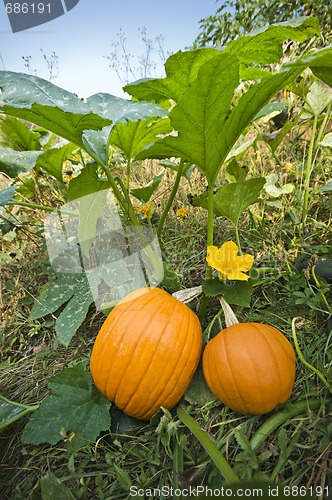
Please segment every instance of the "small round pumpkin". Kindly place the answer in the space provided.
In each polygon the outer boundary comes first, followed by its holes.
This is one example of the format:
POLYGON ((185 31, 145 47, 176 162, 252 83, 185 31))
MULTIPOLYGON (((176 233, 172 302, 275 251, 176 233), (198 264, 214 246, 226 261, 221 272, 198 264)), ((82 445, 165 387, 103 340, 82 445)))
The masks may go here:
POLYGON ((203 354, 203 370, 206 381, 210 389, 219 400, 231 409, 241 413, 254 414, 262 414, 270 412, 280 403, 285 403, 291 395, 295 377, 295 353, 290 343, 282 333, 274 327, 263 323, 234 323, 223 330, 208 342, 203 354))
POLYGON ((90 369, 93 380, 98 389, 128 415, 143 420, 148 420, 157 412, 160 406, 170 409, 176 405, 183 395, 197 367, 202 347, 202 337, 201 326, 197 316, 190 308, 163 290, 156 288, 144 288, 132 292, 119 302, 110 313, 99 331, 91 353, 90 369))

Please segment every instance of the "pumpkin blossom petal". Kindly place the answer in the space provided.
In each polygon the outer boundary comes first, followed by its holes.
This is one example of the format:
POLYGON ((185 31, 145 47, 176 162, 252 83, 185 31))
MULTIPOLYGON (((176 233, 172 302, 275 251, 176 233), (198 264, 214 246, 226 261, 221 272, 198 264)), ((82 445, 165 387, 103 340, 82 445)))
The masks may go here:
POLYGON ((243 273, 243 271, 249 271, 253 264, 254 258, 253 256, 248 254, 238 256, 238 247, 234 242, 230 241, 225 243, 219 248, 215 246, 208 246, 206 259, 209 266, 212 267, 218 271, 220 277, 226 277, 232 280, 248 280, 249 276, 243 273))

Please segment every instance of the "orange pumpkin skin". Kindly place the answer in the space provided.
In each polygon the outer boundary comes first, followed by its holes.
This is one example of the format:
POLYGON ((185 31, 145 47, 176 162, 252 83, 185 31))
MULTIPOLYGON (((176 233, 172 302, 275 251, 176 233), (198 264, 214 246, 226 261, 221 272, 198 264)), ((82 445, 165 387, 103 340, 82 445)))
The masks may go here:
POLYGON ((170 409, 176 405, 183 395, 197 367, 202 347, 202 333, 200 323, 195 313, 188 307, 163 290, 156 288, 144 288, 132 292, 119 302, 107 317, 98 334, 91 353, 90 370, 95 384, 100 391, 119 408, 132 417, 144 420, 150 419, 158 410, 160 406, 170 409))
POLYGON ((203 354, 203 370, 206 381, 210 389, 217 398, 228 407, 238 412, 252 414, 263 414, 272 411, 278 403, 285 403, 290 396, 294 384, 296 364, 294 351, 290 343, 280 331, 270 325, 255 323, 238 323, 223 330, 207 344, 203 354))

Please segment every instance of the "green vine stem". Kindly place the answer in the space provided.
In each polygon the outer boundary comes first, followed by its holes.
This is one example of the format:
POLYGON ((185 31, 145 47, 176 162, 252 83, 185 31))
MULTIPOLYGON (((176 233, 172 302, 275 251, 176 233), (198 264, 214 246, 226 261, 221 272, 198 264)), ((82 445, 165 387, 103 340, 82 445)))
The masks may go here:
POLYGON ((328 382, 328 381, 321 372, 321 371, 316 368, 306 361, 302 354, 301 350, 300 350, 297 338, 296 331, 296 321, 300 318, 296 317, 292 319, 292 334, 296 351, 299 357, 299 358, 305 366, 306 366, 318 376, 324 384, 328 390, 332 393, 332 384, 328 382))
POLYGON ((317 127, 318 119, 318 115, 315 115, 314 117, 311 136, 309 146, 305 172, 304 191, 304 195, 302 211, 302 217, 301 221, 303 225, 306 221, 309 203, 310 179, 310 178, 314 164, 314 155, 315 139, 317 127))
MULTIPOLYGON (((207 233, 207 246, 212 246, 214 242, 214 183, 209 183, 208 192, 208 210, 207 233)), ((208 298, 204 295, 203 295, 200 306, 199 317, 203 318, 206 312, 208 302, 208 298)), ((205 280, 212 279, 212 268, 208 265, 206 265, 205 280)))
POLYGON ((322 403, 321 399, 305 399, 293 404, 290 403, 286 405, 285 409, 277 412, 266 420, 254 434, 250 441, 251 448, 254 451, 260 447, 263 443, 270 435, 274 431, 284 423, 293 417, 300 415, 308 411, 312 411, 317 410, 321 407, 322 403))
MULTIPOLYGON (((207 233, 207 246, 212 246, 214 243, 214 184, 210 182, 208 189, 208 210, 207 233)), ((208 279, 212 278, 212 271, 211 267, 207 265, 205 278, 208 279)))
POLYGON ((326 112, 323 120, 318 133, 317 136, 315 150, 315 152, 316 154, 319 146, 319 144, 323 138, 325 132, 326 126, 330 118, 331 111, 332 107, 332 102, 330 102, 326 109, 326 112))
POLYGON ((240 481, 238 477, 226 460, 220 452, 216 445, 212 440, 209 434, 204 430, 200 427, 193 417, 191 417, 185 409, 180 406, 177 411, 179 419, 184 423, 195 436, 204 448, 222 475, 228 482, 232 483, 236 483, 240 481))
POLYGON ((128 193, 129 191, 130 186, 130 182, 131 164, 131 159, 129 158, 127 162, 126 173, 126 189, 128 193))
POLYGON ((160 238, 166 217, 172 205, 178 189, 185 165, 185 160, 181 159, 174 184, 170 195, 167 201, 167 203, 161 215, 158 225, 157 230, 157 234, 158 238, 160 238))
MULTIPOLYGON (((11 206, 20 206, 30 208, 36 210, 41 210, 49 212, 59 211, 60 210, 56 207, 51 207, 32 203, 18 200, 11 200, 13 201, 9 201, 6 205, 11 206)), ((77 216, 78 214, 79 213, 73 211, 67 210, 61 210, 61 213, 67 215, 73 215, 77 216)))

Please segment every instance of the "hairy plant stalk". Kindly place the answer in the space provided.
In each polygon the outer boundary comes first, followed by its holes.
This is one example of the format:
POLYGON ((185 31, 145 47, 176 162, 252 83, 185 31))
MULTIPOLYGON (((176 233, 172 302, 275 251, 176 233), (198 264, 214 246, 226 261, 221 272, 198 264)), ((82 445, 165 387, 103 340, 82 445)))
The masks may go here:
POLYGON ((301 221, 303 225, 306 221, 309 203, 310 179, 314 164, 314 153, 316 130, 317 132, 318 115, 315 114, 312 129, 312 133, 309 146, 307 159, 305 172, 304 191, 304 195, 302 211, 302 216, 301 221))
POLYGON ((293 404, 291 403, 287 404, 284 410, 277 412, 265 421, 261 426, 255 433, 251 439, 250 442, 251 447, 254 451, 259 448, 268 437, 279 427, 293 417, 300 415, 307 411, 313 411, 319 409, 323 402, 319 399, 306 399, 293 404))
POLYGON ((160 238, 166 217, 172 205, 177 192, 184 169, 185 164, 184 160, 181 159, 172 191, 168 199, 165 207, 161 215, 158 225, 157 230, 157 234, 158 238, 160 238))

